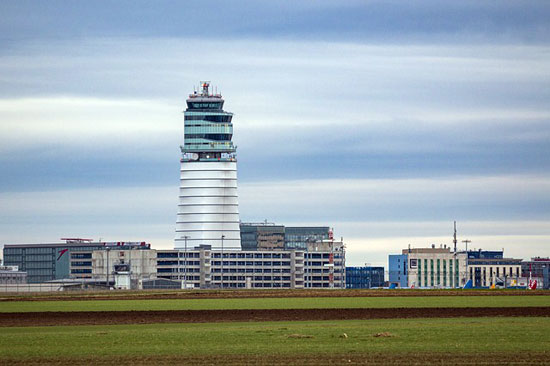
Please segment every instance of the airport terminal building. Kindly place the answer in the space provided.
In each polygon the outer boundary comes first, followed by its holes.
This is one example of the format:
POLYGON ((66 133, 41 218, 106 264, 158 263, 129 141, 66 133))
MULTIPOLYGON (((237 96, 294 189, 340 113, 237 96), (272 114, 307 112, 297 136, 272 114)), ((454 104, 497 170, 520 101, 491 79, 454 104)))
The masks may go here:
POLYGON ((184 288, 264 288, 285 288, 289 289, 312 288, 330 288, 341 289, 345 288, 345 248, 342 242, 326 241, 311 245, 307 251, 295 250, 246 250, 213 248, 207 245, 198 246, 187 251, 181 250, 157 250, 157 277, 162 278, 181 281, 184 288))
POLYGON ((17 266, 19 270, 26 272, 27 283, 42 283, 55 280, 74 278, 92 278, 92 251, 136 249, 141 250, 150 250, 150 244, 145 242, 95 242, 91 239, 73 238, 63 238, 64 243, 30 244, 5 244, 3 251, 5 266, 17 266))

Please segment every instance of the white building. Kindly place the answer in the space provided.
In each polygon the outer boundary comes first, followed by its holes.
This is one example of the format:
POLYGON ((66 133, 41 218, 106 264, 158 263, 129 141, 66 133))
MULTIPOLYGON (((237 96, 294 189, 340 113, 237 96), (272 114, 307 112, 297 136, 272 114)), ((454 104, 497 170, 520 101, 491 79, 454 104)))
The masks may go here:
POLYGON ((236 149, 231 140, 233 135, 232 114, 223 110, 224 101, 220 94, 209 93, 209 82, 203 82, 201 92, 191 94, 187 100, 187 107, 185 111, 184 144, 181 148, 181 178, 175 244, 175 249, 202 245, 240 247, 240 236, 237 185, 237 172, 236 149))
POLYGON ((463 286, 466 282, 466 254, 462 252, 452 252, 449 247, 443 247, 437 248, 433 247, 431 248, 423 248, 403 249, 402 254, 407 256, 408 262, 408 287, 433 288, 455 288, 463 286))
POLYGON ((340 242, 313 244, 307 251, 289 250, 281 250, 243 251, 239 249, 213 249, 209 246, 201 246, 187 250, 157 250, 157 277, 182 281, 182 286, 188 288, 338 288, 345 289, 345 246, 340 242))
POLYGON ((407 288, 455 288, 463 286, 466 282, 466 253, 452 252, 449 247, 441 245, 438 249, 433 244, 432 247, 424 248, 413 248, 403 249, 401 254, 393 255, 389 255, 389 281, 392 286, 407 288))
POLYGON ((108 282, 117 288, 126 289, 142 289, 141 282, 144 280, 155 279, 157 274, 157 259, 155 250, 119 250, 113 249, 111 250, 95 250, 92 252, 91 267, 91 279, 100 282, 108 282))
POLYGON ((455 252, 445 245, 439 247, 433 246, 426 248, 410 248, 402 250, 402 254, 389 256, 389 281, 398 287, 429 288, 461 288, 471 279, 473 287, 512 286, 517 286, 521 278, 521 259, 503 258, 503 251, 459 251, 455 252))
POLYGON ((0 285, 4 285, 27 284, 27 272, 23 271, 20 271, 18 266, 4 266, 0 265, 0 285))

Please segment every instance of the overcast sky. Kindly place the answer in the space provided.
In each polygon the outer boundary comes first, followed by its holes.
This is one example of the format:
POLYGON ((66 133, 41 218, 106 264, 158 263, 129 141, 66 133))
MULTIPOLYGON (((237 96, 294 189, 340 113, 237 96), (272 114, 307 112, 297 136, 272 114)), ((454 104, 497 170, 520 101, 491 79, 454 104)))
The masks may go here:
POLYGON ((234 141, 238 148, 239 197, 241 221, 268 221, 286 225, 328 225, 348 243, 348 265, 387 265, 387 255, 410 245, 452 244, 453 219, 458 222, 459 241, 470 239, 472 248, 505 249, 505 255, 520 258, 550 255, 550 5, 549 1, 219 1, 197 2, 163 1, 4 1, 0 4, 0 243, 53 242, 66 235, 108 240, 147 240, 156 248, 173 248, 179 180, 179 145, 183 143, 183 111, 186 97, 201 80, 210 80, 225 97, 225 109, 234 113, 234 141))

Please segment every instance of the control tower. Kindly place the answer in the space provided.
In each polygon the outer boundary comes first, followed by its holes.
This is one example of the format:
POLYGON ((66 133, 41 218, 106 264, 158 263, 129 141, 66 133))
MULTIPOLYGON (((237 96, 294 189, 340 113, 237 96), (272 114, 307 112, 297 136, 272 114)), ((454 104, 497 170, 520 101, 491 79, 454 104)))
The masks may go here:
POLYGON ((220 94, 210 93, 210 82, 201 82, 200 90, 190 94, 186 102, 184 133, 184 145, 180 147, 182 153, 178 212, 176 226, 175 248, 180 249, 203 245, 234 247, 240 247, 240 233, 237 188, 237 172, 236 149, 231 140, 233 132, 232 118, 233 114, 223 110, 224 101, 220 94))

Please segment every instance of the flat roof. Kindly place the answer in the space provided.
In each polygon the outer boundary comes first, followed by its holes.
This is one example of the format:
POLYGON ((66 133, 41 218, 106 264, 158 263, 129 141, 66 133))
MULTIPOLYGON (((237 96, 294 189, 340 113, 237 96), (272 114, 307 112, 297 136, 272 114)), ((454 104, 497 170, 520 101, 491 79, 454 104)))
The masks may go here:
POLYGON ((143 241, 144 242, 102 242, 66 243, 54 243, 24 244, 4 244, 4 248, 19 248, 28 247, 33 248, 56 247, 87 247, 91 246, 102 247, 118 247, 127 246, 146 247, 151 245, 143 241))
POLYGON ((451 253, 450 247, 445 248, 441 248, 437 247, 435 248, 430 247, 426 248, 418 248, 402 249, 402 254, 407 254, 411 253, 418 254, 433 254, 438 253, 442 254, 451 253))
POLYGON ((469 258, 468 261, 468 263, 482 262, 503 262, 501 261, 515 262, 519 263, 522 262, 522 259, 508 258, 469 258))

